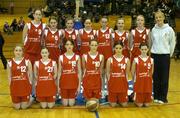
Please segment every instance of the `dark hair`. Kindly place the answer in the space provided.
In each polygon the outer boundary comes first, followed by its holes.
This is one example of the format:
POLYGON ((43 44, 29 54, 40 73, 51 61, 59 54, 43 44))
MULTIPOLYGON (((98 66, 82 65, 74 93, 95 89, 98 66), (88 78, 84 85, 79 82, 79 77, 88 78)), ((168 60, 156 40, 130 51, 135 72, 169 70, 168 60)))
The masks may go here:
POLYGON ((97 42, 98 45, 98 41, 97 39, 93 39, 89 41, 89 43, 90 45, 92 41, 93 41, 97 42))
POLYGON ((66 22, 70 20, 72 20, 74 24, 74 19, 71 17, 67 17, 65 21, 66 22))
POLYGON ((48 51, 49 52, 48 48, 45 46, 44 46, 40 48, 42 49, 40 50, 47 49, 48 51))
POLYGON ((50 23, 51 19, 53 19, 57 21, 58 23, 58 18, 55 16, 51 16, 49 17, 49 21, 50 23))
POLYGON ((115 23, 114 30, 115 30, 119 29, 117 28, 117 24, 119 20, 123 20, 125 24, 125 19, 123 17, 119 17, 119 19, 118 17, 115 23))
POLYGON ((65 40, 65 46, 68 41, 71 42, 71 43, 74 47, 74 40, 70 38, 65 40))
POLYGON ((33 14, 35 14, 36 11, 40 11, 42 15, 42 10, 40 8, 36 8, 33 10, 33 14))
POLYGON ((142 42, 139 47, 140 48, 143 46, 147 46, 147 48, 149 48, 148 44, 146 42, 142 42))
POLYGON ((112 47, 115 47, 117 45, 121 45, 123 48, 124 45, 122 41, 119 40, 114 42, 114 46, 112 47))

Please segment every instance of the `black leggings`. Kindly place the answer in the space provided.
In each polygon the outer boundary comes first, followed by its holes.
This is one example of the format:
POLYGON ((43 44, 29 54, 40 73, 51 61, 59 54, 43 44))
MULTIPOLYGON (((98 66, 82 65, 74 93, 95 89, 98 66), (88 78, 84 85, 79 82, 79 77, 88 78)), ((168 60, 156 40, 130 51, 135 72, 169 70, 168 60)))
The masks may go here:
POLYGON ((153 82, 153 87, 154 95, 154 99, 160 100, 164 102, 167 102, 168 87, 169 85, 169 77, 170 61, 170 55, 168 54, 152 54, 152 58, 154 59, 154 65, 153 82))

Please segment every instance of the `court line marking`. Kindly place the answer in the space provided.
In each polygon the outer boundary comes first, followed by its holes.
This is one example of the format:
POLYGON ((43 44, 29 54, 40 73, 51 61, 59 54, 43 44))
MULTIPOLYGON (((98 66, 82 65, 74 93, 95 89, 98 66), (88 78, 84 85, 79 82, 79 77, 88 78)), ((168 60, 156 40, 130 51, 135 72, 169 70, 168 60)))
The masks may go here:
MULTIPOLYGON (((60 106, 56 106, 51 109, 86 109, 86 107, 85 106, 81 106, 67 107, 60 106)), ((150 107, 165 106, 167 106, 180 105, 180 101, 179 103, 171 103, 159 104, 155 104, 155 102, 152 106, 151 104, 150 107)), ((117 107, 113 108, 109 106, 101 106, 100 109, 117 109, 122 108, 123 110, 123 107, 117 107)), ((137 108, 139 107, 132 106, 133 104, 133 103, 131 104, 129 105, 131 106, 125 107, 129 109, 134 108, 132 109, 137 108)), ((41 108, 40 108, 40 104, 39 107, 33 107, 32 106, 29 108, 27 109, 43 109, 41 108)), ((4 107, 8 108, 12 108, 14 107, 5 105, 3 106, 4 105, 0 106, 1 109, 1 107, 4 108, 2 107, 6 108, 4 107)), ((148 107, 142 107, 145 108, 150 108, 148 107)))
POLYGON ((96 118, 100 118, 97 110, 96 109, 95 114, 96 118))

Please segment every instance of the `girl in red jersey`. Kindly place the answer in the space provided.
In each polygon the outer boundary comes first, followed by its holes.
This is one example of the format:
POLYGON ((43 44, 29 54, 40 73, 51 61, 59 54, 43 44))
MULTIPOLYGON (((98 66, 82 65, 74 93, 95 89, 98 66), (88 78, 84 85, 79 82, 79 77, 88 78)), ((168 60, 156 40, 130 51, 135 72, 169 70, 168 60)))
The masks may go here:
POLYGON ((13 58, 9 61, 7 66, 8 68, 8 75, 10 87, 10 93, 14 108, 17 109, 21 109, 19 108, 26 109, 30 104, 30 98, 31 90, 32 72, 32 67, 31 62, 23 57, 23 49, 22 47, 17 45, 14 49, 14 58, 13 58))
POLYGON ((23 40, 24 46, 25 58, 27 58, 31 61, 32 65, 33 65, 35 61, 40 59, 41 43, 41 38, 42 32, 46 26, 45 24, 41 22, 42 16, 42 11, 39 9, 35 9, 33 14, 34 20, 31 21, 25 24, 27 25, 24 26, 23 33, 23 40))
POLYGON ((40 104, 43 109, 46 108, 52 108, 54 106, 56 97, 57 87, 55 83, 55 81, 57 77, 57 66, 56 62, 49 58, 49 53, 48 49, 44 47, 44 48, 41 49, 41 53, 42 59, 39 59, 41 60, 35 62, 34 67, 34 73, 36 80, 36 93, 37 99, 40 103, 40 104))
POLYGON ((123 18, 118 18, 116 22, 116 28, 117 28, 114 33, 113 35, 114 41, 114 42, 121 41, 123 43, 123 47, 122 54, 126 57, 130 58, 129 47, 129 43, 128 45, 130 36, 129 33, 129 31, 125 31, 124 29, 125 21, 123 18))
POLYGON ((109 101, 111 106, 113 107, 117 106, 117 103, 121 104, 123 107, 127 106, 128 98, 128 93, 127 95, 128 89, 128 77, 127 77, 130 66, 130 63, 128 57, 126 57, 123 55, 122 54, 123 47, 123 43, 118 41, 114 43, 114 48, 115 54, 107 60, 106 69, 108 81, 108 101, 109 101))
POLYGON ((96 30, 93 30, 92 27, 92 23, 90 18, 87 18, 84 23, 84 28, 79 30, 79 35, 81 42, 80 50, 80 54, 82 55, 86 53, 90 50, 89 47, 89 41, 95 38, 96 36, 96 30))
POLYGON ((150 30, 144 27, 145 19, 143 15, 138 15, 136 20, 137 26, 136 28, 131 30, 131 38, 130 42, 131 54, 131 63, 132 63, 134 58, 139 56, 141 53, 141 51, 139 49, 140 44, 143 42, 145 42, 149 44, 150 46, 150 30))
POLYGON ((81 74, 81 64, 79 55, 78 55, 73 52, 74 42, 75 41, 71 40, 67 39, 65 43, 66 52, 62 55, 60 55, 59 59, 59 63, 58 78, 60 79, 59 82, 60 93, 62 100, 62 104, 65 106, 73 106, 75 103, 75 99, 76 95, 80 92, 81 74))
MULTIPOLYGON (((74 46, 73 51, 78 54, 79 53, 78 44, 78 30, 76 30, 73 28, 74 24, 74 19, 70 17, 66 19, 66 27, 63 31, 64 39, 64 44, 67 39, 72 39, 73 40, 75 45, 74 46)), ((64 46, 63 47, 63 52, 67 51, 66 50, 64 46)))
POLYGON ((145 43, 141 43, 140 47, 141 53, 141 55, 135 58, 134 59, 132 66, 132 73, 134 80, 134 97, 135 103, 138 107, 142 107, 143 105, 147 107, 151 101, 152 99, 152 81, 153 65, 153 59, 147 55, 148 50, 149 52, 148 45, 145 43))
POLYGON ((97 30, 97 34, 95 35, 97 35, 97 39, 99 44, 98 49, 99 53, 103 54, 105 59, 105 63, 107 59, 112 56, 113 43, 112 39, 114 38, 112 37, 113 29, 108 27, 107 28, 108 22, 108 18, 104 16, 104 17, 101 18, 101 29, 97 30))
POLYGON ((84 89, 83 94, 87 101, 88 100, 92 98, 100 99, 101 95, 102 81, 102 73, 104 66, 104 56, 97 51, 98 45, 98 44, 97 40, 91 40, 90 43, 90 51, 82 56, 82 60, 83 74, 83 87, 84 89))
POLYGON ((44 41, 45 45, 47 48, 50 54, 49 57, 57 62, 58 62, 58 59, 61 52, 60 49, 60 45, 62 42, 61 37, 62 39, 62 33, 61 31, 57 29, 57 26, 58 22, 57 17, 53 16, 52 15, 49 19, 49 26, 48 28, 44 30, 44 41))

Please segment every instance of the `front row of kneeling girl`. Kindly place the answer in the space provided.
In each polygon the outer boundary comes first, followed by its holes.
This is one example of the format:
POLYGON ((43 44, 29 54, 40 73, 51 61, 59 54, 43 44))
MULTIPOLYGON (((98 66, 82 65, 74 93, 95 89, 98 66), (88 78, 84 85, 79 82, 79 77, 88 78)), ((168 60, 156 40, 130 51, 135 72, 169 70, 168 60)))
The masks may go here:
POLYGON ((122 55, 123 43, 121 42, 115 42, 114 47, 114 55, 105 62, 103 55, 98 53, 97 49, 98 47, 98 43, 95 39, 90 41, 90 50, 87 54, 83 54, 81 57, 73 52, 74 41, 68 39, 65 44, 66 52, 59 56, 58 62, 54 61, 49 58, 49 53, 47 48, 42 48, 41 53, 42 58, 38 61, 36 61, 32 68, 31 62, 23 57, 23 48, 20 46, 16 46, 14 50, 14 57, 8 63, 8 77, 10 81, 10 92, 12 101, 15 108, 18 109, 22 108, 23 109, 27 108, 31 105, 33 100, 31 96, 32 88, 32 83, 34 83, 35 88, 35 92, 37 101, 39 101, 42 108, 52 108, 55 104, 56 96, 58 93, 61 97, 62 103, 65 106, 73 106, 75 103, 75 99, 79 92, 80 94, 81 83, 82 81, 83 91, 83 95, 87 101, 92 98, 101 99, 101 92, 104 85, 104 78, 107 78, 108 101, 113 108, 119 104, 123 106, 123 107, 127 106, 128 98, 128 76, 130 69, 134 82, 134 100, 135 104, 139 107, 144 106, 148 106, 152 99, 152 84, 153 62, 152 58, 147 56, 148 48, 147 44, 143 43, 140 45, 141 55, 134 59, 131 67, 129 59, 122 55))

